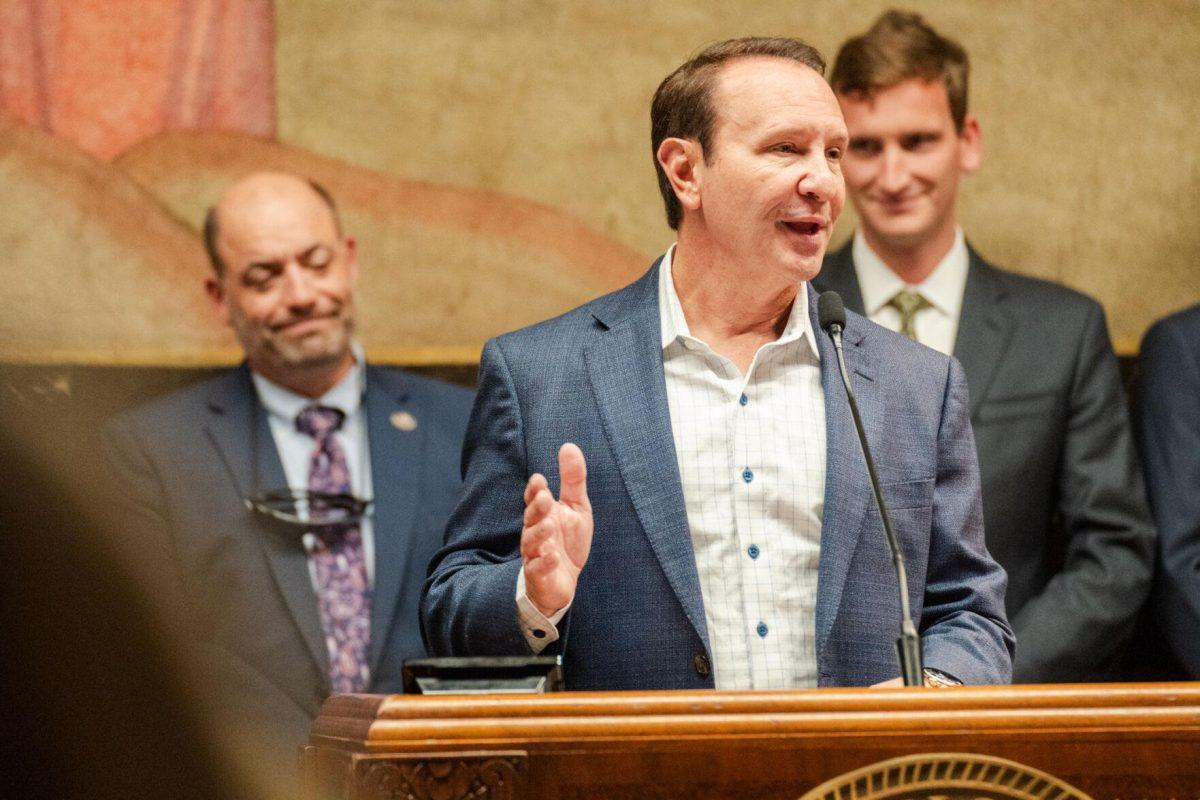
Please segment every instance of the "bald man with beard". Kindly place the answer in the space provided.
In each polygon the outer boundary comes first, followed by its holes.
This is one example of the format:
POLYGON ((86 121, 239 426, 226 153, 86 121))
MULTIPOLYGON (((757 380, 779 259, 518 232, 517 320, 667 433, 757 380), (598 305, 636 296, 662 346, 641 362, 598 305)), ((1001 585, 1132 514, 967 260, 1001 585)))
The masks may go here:
POLYGON ((207 666, 235 732, 260 747, 281 780, 293 780, 296 752, 322 702, 333 692, 399 692, 403 660, 425 655, 416 617, 421 583, 459 489, 459 452, 471 401, 470 392, 399 370, 368 366, 354 338, 359 264, 354 240, 343 234, 333 198, 317 184, 283 173, 256 173, 233 184, 206 217, 204 234, 213 269, 204 286, 218 316, 232 328, 245 354, 244 363, 209 380, 119 416, 106 429, 107 451, 120 485, 118 499, 133 545, 160 565, 166 586, 162 599, 178 608, 210 661, 207 666))

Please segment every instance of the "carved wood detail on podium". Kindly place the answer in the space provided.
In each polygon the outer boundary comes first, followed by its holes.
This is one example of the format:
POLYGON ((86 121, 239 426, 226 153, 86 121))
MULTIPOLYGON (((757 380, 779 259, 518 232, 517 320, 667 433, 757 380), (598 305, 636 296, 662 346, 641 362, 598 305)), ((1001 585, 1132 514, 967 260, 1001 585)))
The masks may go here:
POLYGON ((514 800, 522 790, 527 758, 524 753, 489 753, 477 755, 424 755, 404 757, 359 758, 356 764, 354 800, 514 800))
POLYGON ((1089 796, 1049 774, 1006 759, 983 755, 959 753, 931 753, 896 758, 870 765, 825 782, 802 796, 801 800, 931 800, 1059 800, 1092 800, 1089 796))

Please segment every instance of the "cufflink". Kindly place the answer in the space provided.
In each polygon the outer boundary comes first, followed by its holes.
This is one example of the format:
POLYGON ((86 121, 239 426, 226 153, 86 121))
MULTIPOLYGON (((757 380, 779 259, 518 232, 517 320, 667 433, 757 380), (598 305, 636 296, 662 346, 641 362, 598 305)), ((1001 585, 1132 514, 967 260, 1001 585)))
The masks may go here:
POLYGON ((541 639, 546 637, 546 632, 541 629, 532 629, 532 635, 536 638, 541 639))
POLYGON ((392 414, 389 419, 392 425, 397 429, 404 432, 410 432, 414 430, 418 427, 418 421, 412 414, 406 411, 400 411, 392 414))

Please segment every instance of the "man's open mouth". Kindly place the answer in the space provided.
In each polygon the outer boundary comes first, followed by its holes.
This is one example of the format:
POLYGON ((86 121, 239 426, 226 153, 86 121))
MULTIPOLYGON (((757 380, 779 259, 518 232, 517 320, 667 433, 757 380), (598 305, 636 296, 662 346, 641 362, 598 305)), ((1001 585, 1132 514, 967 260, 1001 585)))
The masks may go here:
POLYGON ((804 235, 809 236, 817 234, 822 228, 821 224, 816 222, 796 221, 784 221, 783 225, 792 231, 804 235))

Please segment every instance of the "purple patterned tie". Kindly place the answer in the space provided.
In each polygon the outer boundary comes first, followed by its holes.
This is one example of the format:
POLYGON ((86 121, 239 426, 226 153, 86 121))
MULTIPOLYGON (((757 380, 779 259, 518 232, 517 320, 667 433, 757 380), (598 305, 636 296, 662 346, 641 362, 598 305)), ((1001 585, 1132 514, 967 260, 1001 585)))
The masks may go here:
MULTIPOLYGON (((369 642, 372 595, 368 580, 361 531, 356 523, 315 528, 317 542, 311 555, 317 578, 319 610, 329 658, 329 675, 334 693, 363 692, 368 682, 367 647, 369 642)), ((310 405, 296 416, 296 429, 315 438, 316 445, 310 458, 308 484, 310 491, 329 493, 350 493, 350 477, 345 453, 333 434, 341 427, 345 415, 339 409, 310 405)))

